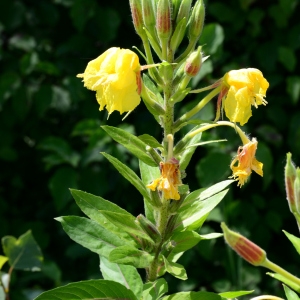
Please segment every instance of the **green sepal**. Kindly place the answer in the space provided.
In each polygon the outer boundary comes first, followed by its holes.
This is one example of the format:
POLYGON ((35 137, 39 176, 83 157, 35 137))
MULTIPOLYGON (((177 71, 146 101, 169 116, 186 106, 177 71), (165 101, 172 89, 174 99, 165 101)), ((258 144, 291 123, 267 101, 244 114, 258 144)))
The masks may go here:
POLYGON ((222 300, 221 296, 220 296, 217 294, 210 292, 205 292, 199 291, 201 292, 182 292, 170 295, 163 298, 161 299, 164 300, 222 300))
POLYGON ((61 223, 64 230, 69 236, 73 240, 77 243, 90 250, 104 257, 108 257, 110 252, 117 247, 121 246, 126 245, 126 242, 120 238, 115 234, 111 232, 94 221, 83 217, 73 216, 63 216, 63 217, 54 218, 61 223))
POLYGON ((138 299, 141 299, 143 291, 143 282, 140 275, 135 267, 129 265, 117 264, 109 261, 109 260, 102 256, 100 259, 100 268, 102 275, 105 280, 111 280, 119 283, 123 285, 128 289, 132 290, 135 295, 138 299))
POLYGON ((153 241, 145 232, 141 227, 136 220, 136 218, 132 215, 128 213, 124 214, 125 213, 117 213, 106 211, 101 210, 100 212, 111 222, 121 230, 125 231, 131 234, 135 235, 139 237, 147 240, 153 243, 153 241))
POLYGON ((230 299, 231 299, 239 297, 245 295, 250 294, 254 292, 254 290, 250 291, 230 291, 217 294, 223 298, 230 299))
POLYGON ((117 142, 124 146, 126 148, 134 155, 138 158, 143 161, 147 164, 151 166, 157 166, 157 165, 153 159, 147 154, 146 150, 147 144, 146 144, 137 137, 134 135, 122 129, 106 125, 105 125, 101 127, 104 130, 117 142))
POLYGON ((117 248, 112 251, 111 252, 108 259, 112 262, 120 264, 124 264, 133 266, 137 268, 146 268, 150 265, 154 258, 155 257, 147 252, 143 251, 131 246, 122 246, 117 248))
POLYGON ((180 208, 177 221, 175 225, 174 231, 181 231, 185 229, 190 230, 194 230, 200 228, 210 212, 214 208, 218 205, 228 192, 228 189, 219 193, 218 193, 213 196, 202 201, 195 201, 191 206, 187 207, 185 206, 180 208))
POLYGON ((186 272, 185 268, 181 265, 177 263, 170 261, 163 256, 164 266, 165 264, 165 270, 172 275, 177 278, 182 280, 186 280, 188 278, 186 272))
POLYGON ((285 285, 283 285, 286 297, 287 297, 287 300, 298 300, 300 299, 296 293, 290 289, 285 285))
POLYGON ((168 292, 168 285, 165 279, 161 278, 153 282, 149 282, 145 284, 144 283, 143 292, 143 300, 157 300, 161 298, 164 294, 168 292))
POLYGON ((120 283, 108 280, 104 280, 94 280, 82 281, 68 284, 62 287, 59 287, 49 291, 45 292, 38 296, 35 300, 47 300, 51 299, 62 300, 70 299, 87 300, 102 300, 123 299, 138 300, 138 298, 134 295, 132 291, 128 289, 121 284, 120 283))
POLYGON ((39 246, 36 242, 30 230, 29 230, 18 238, 18 239, 12 236, 4 236, 2 239, 2 245, 4 254, 8 258, 9 264, 13 269, 29 271, 40 271, 42 266, 43 256, 41 250, 39 246))
POLYGON ((102 198, 103 197, 93 195, 79 190, 70 189, 71 193, 80 209, 87 215, 90 219, 95 221, 103 227, 110 231, 114 233, 129 244, 136 245, 136 243, 129 234, 124 231, 120 231, 118 227, 111 223, 104 215, 100 213, 100 210, 110 211, 116 213, 122 213, 126 214, 128 212, 117 205, 109 201, 102 198))
POLYGON ((141 195, 149 201, 151 201, 150 197, 149 192, 146 187, 143 183, 141 179, 137 176, 135 172, 116 158, 106 153, 102 152, 100 153, 107 159, 108 159, 124 178, 128 180, 132 185, 136 187, 136 188, 141 194, 141 195))
POLYGON ((293 245, 296 250, 300 256, 300 238, 297 237, 291 234, 284 230, 283 231, 284 233, 293 245))
POLYGON ((300 293, 300 289, 299 285, 296 284, 280 274, 276 273, 267 272, 266 274, 278 280, 287 285, 294 290, 299 293, 300 293))

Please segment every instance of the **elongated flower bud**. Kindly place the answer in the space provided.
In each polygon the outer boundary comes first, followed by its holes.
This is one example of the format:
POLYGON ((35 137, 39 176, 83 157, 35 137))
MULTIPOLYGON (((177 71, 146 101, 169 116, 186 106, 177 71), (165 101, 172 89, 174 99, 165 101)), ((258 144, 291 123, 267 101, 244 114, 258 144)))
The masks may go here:
POLYGON ((145 215, 140 214, 137 218, 138 222, 145 232, 146 233, 150 236, 152 240, 156 243, 161 241, 161 236, 158 230, 155 225, 144 216, 145 215))
POLYGON ((149 29, 155 26, 156 23, 154 11, 152 3, 148 0, 142 0, 142 13, 145 26, 149 29))
POLYGON ((285 183, 286 195, 288 203, 290 210, 292 213, 296 211, 297 209, 296 210, 295 196, 294 185, 296 177, 296 169, 291 159, 292 155, 291 153, 287 153, 287 159, 285 169, 285 183))
POLYGON ((184 71, 188 76, 193 77, 197 75, 200 70, 202 63, 202 57, 201 50, 201 46, 199 46, 197 50, 191 53, 188 58, 185 65, 184 71))
POLYGON ((192 0, 182 0, 180 5, 178 13, 176 19, 176 24, 177 24, 184 18, 189 19, 190 10, 191 8, 192 0))
POLYGON ((294 191, 295 201, 297 212, 299 215, 300 213, 300 170, 298 167, 296 170, 296 178, 294 182, 294 191))
POLYGON ((159 0, 157 6, 157 10, 156 27, 157 33, 160 39, 166 39, 170 37, 172 32, 171 17, 171 12, 169 0, 159 0))
POLYGON ((130 0, 130 8, 131 10, 134 27, 137 33, 137 34, 141 35, 144 33, 143 30, 143 26, 144 26, 143 22, 142 13, 142 9, 141 4, 139 0, 130 0))
POLYGON ((199 39, 200 35, 201 35, 204 23, 205 15, 205 9, 204 5, 203 0, 198 0, 195 5, 193 9, 191 17, 189 23, 189 29, 188 36, 190 40, 194 40, 199 39))
POLYGON ((251 264, 255 266, 261 266, 266 260, 266 252, 258 246, 243 236, 235 232, 230 230, 225 224, 226 223, 222 222, 221 227, 223 231, 225 240, 230 247, 238 254, 244 259, 251 264))

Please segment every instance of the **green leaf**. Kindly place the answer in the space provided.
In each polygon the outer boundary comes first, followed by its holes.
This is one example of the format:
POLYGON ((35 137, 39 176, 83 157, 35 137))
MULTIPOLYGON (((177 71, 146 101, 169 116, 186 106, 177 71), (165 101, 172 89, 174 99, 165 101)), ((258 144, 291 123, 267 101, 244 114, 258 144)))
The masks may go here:
POLYGON ((123 285, 128 289, 132 291, 138 299, 141 299, 143 291, 143 282, 136 268, 132 266, 128 265, 122 265, 111 262, 102 256, 100 259, 100 268, 102 275, 105 280, 111 280, 119 283, 123 285))
POLYGON ((222 300, 221 296, 211 292, 181 292, 180 293, 172 294, 161 299, 163 300, 222 300))
POLYGON ((292 103, 297 104, 299 100, 300 94, 300 77, 298 76, 290 76, 286 78, 287 84, 287 89, 286 87, 287 92, 291 98, 292 99, 292 103))
POLYGON ((213 23, 206 25, 203 30, 199 43, 204 46, 203 50, 205 50, 205 53, 210 55, 216 53, 219 48, 223 44, 224 38, 224 32, 223 27, 218 24, 214 23, 213 23))
POLYGON ((65 216, 56 218, 57 221, 61 222, 63 228, 72 240, 86 248, 96 253, 105 257, 108 257, 110 252, 117 247, 127 244, 116 235, 100 225, 94 221, 90 220, 86 218, 74 216, 65 216))
POLYGON ((47 300, 51 299, 60 300, 71 300, 75 299, 82 300, 119 300, 124 299, 137 300, 137 299, 133 292, 122 285, 120 283, 108 280, 90 280, 88 281, 84 281, 68 284, 65 286, 53 289, 53 290, 45 292, 38 296, 35 300, 47 300))
POLYGON ((197 244, 199 243, 202 238, 197 232, 193 231, 183 231, 185 232, 181 232, 175 233, 171 238, 173 244, 174 242, 175 246, 173 250, 172 250, 171 254, 183 252, 193 247, 197 244))
POLYGON ((0 255, 0 270, 1 270, 4 264, 8 261, 8 257, 0 255))
POLYGON ((166 271, 175 277, 182 280, 186 280, 188 278, 186 272, 185 268, 181 265, 177 263, 170 261, 169 261, 164 257, 163 256, 164 262, 164 266, 165 264, 166 271))
POLYGON ((14 268, 14 269, 30 271, 40 271, 42 266, 43 256, 41 251, 38 245, 34 239, 30 230, 29 230, 17 239, 12 236, 4 236, 2 239, 3 253, 8 257, 10 266, 14 268))
POLYGON ((148 134, 144 134, 137 137, 146 144, 153 148, 158 148, 163 149, 163 148, 162 144, 161 144, 152 136, 148 134))
POLYGON ((291 72, 294 71, 295 68, 297 63, 297 59, 293 50, 289 48, 285 47, 279 47, 278 54, 279 55, 278 59, 287 70, 291 72))
POLYGON ((147 235, 136 221, 136 218, 132 215, 128 213, 124 214, 125 213, 118 213, 107 211, 101 210, 100 212, 111 222, 121 230, 123 230, 129 233, 133 234, 150 241, 151 242, 153 242, 151 238, 147 235))
POLYGON ((142 300, 157 300, 161 298, 164 294, 168 292, 168 285, 165 279, 161 278, 153 282, 149 282, 145 284, 144 283, 143 296, 142 300))
MULTIPOLYGON (((160 177, 160 172, 158 167, 153 167, 146 164, 143 161, 139 160, 139 165, 141 176, 142 181, 145 186, 149 184, 155 179, 160 177)), ((155 223, 154 211, 154 207, 150 204, 148 200, 144 198, 145 213, 147 218, 152 222, 155 223)))
POLYGON ((148 91, 148 93, 152 99, 159 103, 159 104, 163 105, 164 103, 164 101, 161 94, 160 93, 157 87, 150 78, 147 74, 143 73, 143 82, 148 91))
MULTIPOLYGON (((127 211, 121 208, 117 205, 113 203, 98 196, 93 195, 79 190, 75 190, 71 189, 71 193, 80 209, 91 219, 95 221, 108 230, 117 234, 120 238, 124 240, 128 243, 132 243, 133 246, 136 243, 132 241, 132 237, 125 232, 124 231, 120 231, 118 227, 112 224, 104 215, 100 213, 100 210, 110 211, 116 213, 120 213, 127 214, 127 211)), ((129 217, 132 215, 128 213, 129 217)))
POLYGON ((220 293, 218 295, 224 298, 229 299, 235 298, 238 297, 245 295, 250 294, 254 292, 254 290, 250 291, 232 291, 220 293))
POLYGON ((180 208, 177 222, 174 230, 179 231, 184 229, 193 230, 198 229, 202 225, 206 218, 208 214, 225 196, 229 189, 221 192, 205 200, 201 201, 196 201, 190 206, 184 209, 180 208))
POLYGON ((148 190, 145 185, 142 181, 136 174, 136 173, 124 164, 122 163, 116 158, 106 153, 102 152, 101 153, 104 157, 108 159, 124 178, 128 180, 142 195, 142 196, 150 201, 149 191, 148 190))
POLYGON ((284 234, 286 235, 293 245, 294 247, 297 251, 300 256, 300 238, 297 237, 293 235, 288 233, 287 231, 283 230, 284 234))
POLYGON ((299 300, 299 298, 297 294, 286 286, 287 285, 283 285, 286 296, 288 300, 299 300))
POLYGON ((134 247, 130 246, 122 246, 117 248, 110 252, 109 259, 112 262, 120 264, 126 264, 131 265, 137 268, 147 268, 151 263, 154 257, 148 253, 144 251, 139 250, 134 247))
POLYGON ((153 159, 147 154, 146 149, 148 145, 139 139, 139 138, 132 134, 126 131, 119 128, 114 127, 105 125, 101 127, 116 141, 122 145, 126 148, 134 155, 141 160, 147 164, 151 166, 157 166, 157 165, 153 159))
POLYGON ((268 272, 266 274, 278 280, 287 285, 294 290, 299 293, 300 293, 300 289, 299 285, 296 284, 280 274, 276 273, 272 273, 268 272))
POLYGON ((0 300, 6 300, 6 296, 4 290, 2 286, 0 286, 0 300))

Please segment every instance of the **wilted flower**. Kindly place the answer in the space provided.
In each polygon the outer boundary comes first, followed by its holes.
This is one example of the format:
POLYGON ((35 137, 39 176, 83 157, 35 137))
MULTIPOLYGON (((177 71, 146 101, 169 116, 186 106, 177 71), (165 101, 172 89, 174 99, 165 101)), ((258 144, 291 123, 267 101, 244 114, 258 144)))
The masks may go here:
POLYGON ((77 77, 83 78, 84 86, 89 89, 95 91, 97 100, 100 105, 100 110, 107 109, 109 114, 116 110, 121 113, 131 111, 140 103, 140 84, 140 69, 139 58, 135 53, 128 49, 122 49, 115 47, 109 49, 95 59, 89 62, 83 74, 78 74, 77 77))
POLYGON ((181 183, 179 167, 178 161, 174 158, 173 158, 166 162, 161 162, 160 165, 161 174, 160 178, 155 179, 151 184, 150 184, 146 186, 154 192, 157 187, 157 190, 163 192, 164 199, 168 200, 170 199, 175 200, 179 200, 180 196, 178 192, 178 187, 181 183))
POLYGON ((250 68, 248 69, 232 70, 225 74, 222 81, 222 92, 219 97, 222 97, 223 105, 226 115, 231 122, 238 122, 242 125, 244 125, 252 115, 251 105, 257 107, 262 104, 266 106, 267 102, 264 98, 266 95, 266 90, 268 89, 269 85, 268 81, 264 78, 262 72, 257 69, 250 68))
POLYGON ((247 143, 242 146, 238 148, 238 151, 236 156, 231 163, 230 168, 232 169, 233 173, 232 177, 238 181, 238 186, 243 186, 252 172, 252 170, 261 176, 263 176, 263 163, 259 162, 255 157, 257 146, 257 141, 254 137, 251 142, 249 139, 247 143), (235 167, 236 162, 239 164, 235 167))

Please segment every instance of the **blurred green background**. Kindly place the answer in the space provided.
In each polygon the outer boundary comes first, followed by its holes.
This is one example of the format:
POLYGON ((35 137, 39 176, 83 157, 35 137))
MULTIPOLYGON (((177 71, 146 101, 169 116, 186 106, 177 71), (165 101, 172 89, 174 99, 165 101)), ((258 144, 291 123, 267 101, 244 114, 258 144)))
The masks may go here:
MULTIPOLYGON (((100 125, 118 126, 138 135, 148 132, 161 140, 161 130, 142 103, 123 123, 118 112, 113 113, 107 121, 107 112, 99 112, 94 93, 85 89, 76 74, 83 72, 88 61, 96 57, 110 47, 130 48, 134 45, 141 48, 141 43, 132 26, 128 1, 124 0, 14 0, 0 1, 0 237, 7 235, 19 236, 30 228, 42 249, 45 259, 43 273, 16 272, 12 280, 12 299, 31 299, 40 292, 69 282, 101 277, 97 255, 71 241, 54 218, 61 215, 81 215, 67 188, 75 188, 99 195, 120 205, 136 215, 142 212, 142 198, 98 152, 105 150, 138 171, 138 161, 102 131, 100 125)), ((197 88, 210 84, 232 69, 252 67, 260 69, 271 85, 267 93, 268 106, 254 109, 252 117, 243 129, 259 140, 257 158, 264 163, 264 177, 253 174, 250 181, 241 189, 234 184, 224 202, 212 213, 201 232, 220 231, 219 222, 225 220, 228 225, 246 235, 265 249, 270 259, 299 275, 299 261, 295 251, 280 229, 299 235, 295 221, 289 212, 285 197, 283 178, 286 151, 292 152, 294 162, 300 166, 300 60, 300 24, 299 19, 300 5, 298 0, 227 0, 206 0, 206 26, 199 43, 205 44, 202 51, 211 58, 204 63, 200 75, 191 82, 197 88)), ((237 289, 255 289, 257 294, 264 293, 282 295, 282 285, 265 275, 266 270, 255 268, 242 261, 225 246, 223 239, 201 242, 178 261, 186 266, 189 279, 184 282, 167 276, 170 292, 205 289, 218 292, 237 289)), ((219 128, 203 135, 204 139, 227 138, 228 142, 198 148, 187 171, 187 180, 192 190, 208 186, 230 176, 229 164, 240 142, 233 129, 219 128)), ((215 102, 208 105, 197 117, 214 119, 215 102)), ((202 96, 187 96, 185 103, 191 108, 202 96)), ((180 104, 177 111, 179 116, 186 108, 180 104)))

